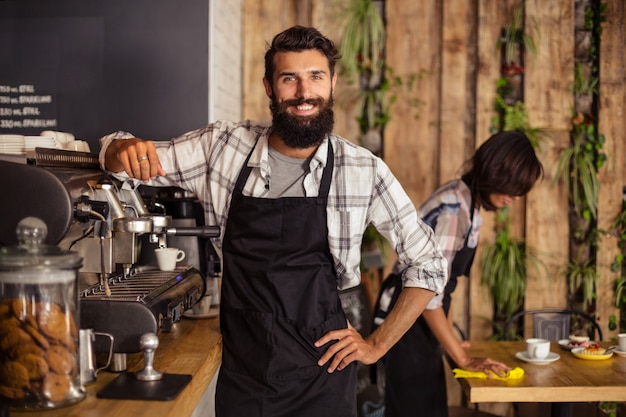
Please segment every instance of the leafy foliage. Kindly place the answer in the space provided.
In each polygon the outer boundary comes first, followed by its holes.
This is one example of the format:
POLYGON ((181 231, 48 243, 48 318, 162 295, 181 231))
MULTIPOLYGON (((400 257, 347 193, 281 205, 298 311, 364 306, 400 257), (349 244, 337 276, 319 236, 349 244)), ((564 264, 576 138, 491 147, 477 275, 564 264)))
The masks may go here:
POLYGON ((590 116, 577 114, 573 121, 573 129, 571 134, 572 144, 560 153, 555 180, 562 178, 569 192, 570 201, 578 215, 588 220, 597 218, 597 202, 599 187, 599 183, 597 175, 598 169, 602 167, 606 160, 606 155, 601 151, 605 141, 604 135, 597 135, 593 121, 590 116))
MULTIPOLYGON (((511 24, 503 29, 502 37, 499 38, 496 43, 496 54, 504 45, 504 54, 505 64, 509 65, 514 62, 517 45, 521 45, 524 49, 526 51, 536 57, 536 45, 532 36, 524 33, 522 26, 523 21, 522 14, 524 2, 522 2, 516 6, 513 13, 513 20, 511 24)), ((536 22, 534 27, 537 28, 536 22)))
POLYGON ((510 234, 510 218, 506 207, 497 211, 495 228, 496 232, 496 241, 491 245, 485 245, 482 254, 482 271, 481 284, 487 287, 496 307, 498 315, 504 315, 508 318, 523 306, 526 284, 527 265, 534 266, 538 276, 542 276, 542 271, 545 267, 533 250, 520 240, 514 239, 510 234))
POLYGON ((535 148, 540 146, 542 142, 548 138, 548 134, 544 129, 533 127, 528 123, 528 113, 524 101, 516 101, 509 105, 506 100, 506 95, 510 92, 510 87, 506 78, 502 77, 497 82, 496 106, 497 116, 492 118, 490 132, 494 134, 501 131, 517 131, 525 133, 535 148))
MULTIPOLYGON (((370 79, 374 81, 381 77, 384 66, 384 49, 386 38, 386 31, 383 19, 375 3, 371 0, 350 0, 347 11, 343 14, 347 17, 341 40, 340 49, 342 56, 342 66, 347 77, 354 76, 366 72, 370 75, 370 79)), ((375 85, 367 85, 371 88, 375 85)))
POLYGON ((579 62, 576 66, 575 72, 574 81, 572 85, 572 93, 578 97, 584 95, 590 95, 594 94, 598 92, 598 86, 599 82, 598 78, 590 75, 589 76, 585 75, 583 64, 579 62))
POLYGON ((583 261, 577 261, 572 259, 568 262, 566 274, 569 278, 569 290, 572 295, 581 289, 583 297, 583 309, 587 308, 592 304, 596 297, 595 286, 598 276, 597 270, 595 264, 589 260, 583 261))

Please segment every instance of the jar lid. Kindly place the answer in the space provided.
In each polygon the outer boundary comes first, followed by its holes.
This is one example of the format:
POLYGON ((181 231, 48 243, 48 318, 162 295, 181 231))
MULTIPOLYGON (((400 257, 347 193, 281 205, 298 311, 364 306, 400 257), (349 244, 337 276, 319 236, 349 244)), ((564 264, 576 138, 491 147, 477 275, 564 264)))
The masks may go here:
POLYGON ((75 252, 62 250, 56 246, 52 245, 47 245, 43 243, 47 235, 48 230, 46 224, 41 219, 34 217, 26 217, 17 224, 16 231, 18 246, 0 247, 0 271, 33 270, 48 270, 77 269, 81 267, 83 259, 75 252))

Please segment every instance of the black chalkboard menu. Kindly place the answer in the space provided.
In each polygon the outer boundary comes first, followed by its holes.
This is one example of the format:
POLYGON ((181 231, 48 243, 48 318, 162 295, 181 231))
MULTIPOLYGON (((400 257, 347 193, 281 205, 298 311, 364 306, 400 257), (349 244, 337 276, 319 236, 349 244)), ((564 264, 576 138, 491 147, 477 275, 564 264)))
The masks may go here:
POLYGON ((0 0, 0 134, 38 135, 45 130, 55 130, 73 133, 76 138, 88 141, 92 149, 98 149, 98 138, 116 130, 129 131, 140 137, 158 140, 164 140, 205 125, 208 120, 208 0, 0 0))

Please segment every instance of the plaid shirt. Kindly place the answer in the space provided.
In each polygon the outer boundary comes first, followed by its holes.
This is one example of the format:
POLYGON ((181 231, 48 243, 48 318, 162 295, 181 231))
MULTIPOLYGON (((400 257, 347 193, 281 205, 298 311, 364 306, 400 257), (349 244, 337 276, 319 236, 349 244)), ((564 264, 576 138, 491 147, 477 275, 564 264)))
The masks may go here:
MULTIPOLYGON (((316 196, 327 159, 327 145, 332 142, 334 154, 334 169, 327 207, 328 241, 337 275, 337 285, 340 290, 358 285, 360 281, 361 242, 366 225, 371 224, 387 239, 398 255, 398 259, 407 266, 403 276, 406 286, 424 288, 437 293, 442 293, 447 276, 447 262, 438 249, 432 229, 419 220, 414 207, 404 190, 384 162, 365 149, 357 146, 331 133, 321 144, 310 162, 310 173, 303 179, 306 197, 316 196)), ((215 248, 221 258, 222 242, 232 194, 236 180, 247 156, 252 152, 248 165, 253 168, 243 193, 258 198, 267 198, 272 176, 268 160, 268 138, 271 131, 271 124, 246 121, 238 123, 218 121, 203 128, 186 133, 167 142, 155 142, 161 163, 167 175, 146 183, 153 186, 178 186, 195 194, 203 205, 206 224, 220 226, 221 236, 213 241, 215 248)), ((134 137, 126 132, 116 132, 101 139, 100 163, 104 168, 104 153, 111 140, 134 137)), ((116 175, 121 179, 128 178, 124 173, 116 175)), ((134 187, 141 182, 133 180, 134 187)))
MULTIPOLYGON (((433 228, 440 249, 447 260, 450 268, 457 252, 463 248, 467 234, 470 233, 468 240, 468 247, 473 248, 477 246, 482 218, 478 208, 474 207, 474 214, 472 224, 470 222, 471 191, 462 180, 458 179, 447 182, 439 187, 422 205, 418 210, 418 214, 427 224, 433 228)), ((441 306, 443 294, 439 294, 428 304, 427 309, 433 309, 441 306)))

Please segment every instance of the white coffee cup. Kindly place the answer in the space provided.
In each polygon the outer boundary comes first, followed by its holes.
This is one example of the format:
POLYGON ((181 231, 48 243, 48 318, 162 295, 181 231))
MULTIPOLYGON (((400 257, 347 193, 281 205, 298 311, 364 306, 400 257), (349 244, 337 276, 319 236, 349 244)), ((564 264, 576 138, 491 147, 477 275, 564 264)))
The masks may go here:
POLYGON ((620 352, 626 352, 626 333, 621 333, 617 335, 618 341, 618 348, 620 352))
POLYGON ((89 145, 86 141, 80 140, 72 140, 65 145, 65 149, 73 151, 86 152, 90 152, 90 148, 89 145))
POLYGON ((159 269, 163 271, 170 271, 175 269, 176 263, 182 261, 185 257, 185 252, 179 249, 175 248, 156 248, 155 251, 156 258, 159 269))
POLYGON ((194 315, 202 315, 207 314, 211 311, 210 310, 212 299, 212 294, 208 293, 206 293, 197 303, 192 306, 192 310, 194 315))
POLYGON ((550 352, 550 341, 546 339, 536 338, 526 339, 527 354, 529 358, 536 359, 543 359, 547 358, 550 352))

